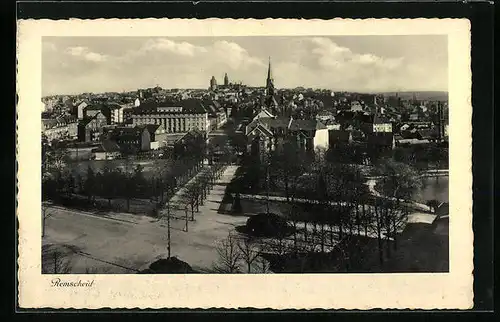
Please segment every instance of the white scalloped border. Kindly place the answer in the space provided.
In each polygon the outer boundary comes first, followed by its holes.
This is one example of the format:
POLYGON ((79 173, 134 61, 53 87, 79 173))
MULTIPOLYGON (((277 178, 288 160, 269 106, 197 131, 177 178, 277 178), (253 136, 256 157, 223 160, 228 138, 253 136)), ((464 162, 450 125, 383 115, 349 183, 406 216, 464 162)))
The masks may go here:
POLYGON ((72 308, 76 309, 119 308, 159 309, 164 308, 236 308, 241 307, 287 309, 404 309, 470 309, 473 303, 472 284, 472 234, 471 115, 470 24, 466 19, 307 19, 160 19, 145 19, 115 19, 23 20, 18 23, 18 70, 17 89, 19 96, 17 110, 17 144, 18 172, 19 204, 17 215, 19 222, 18 269, 18 300, 21 308, 72 308), (458 41, 460 52, 451 52, 449 62, 450 103, 457 102, 461 109, 450 113, 450 122, 456 124, 450 128, 450 155, 454 153, 450 175, 450 198, 451 212, 462 216, 452 216, 450 231, 450 274, 367 274, 239 275, 235 276, 221 275, 174 276, 94 275, 96 287, 89 290, 50 290, 50 277, 40 275, 40 233, 39 180, 39 160, 32 155, 39 155, 39 132, 38 103, 36 114, 30 113, 30 106, 40 99, 39 85, 34 78, 41 73, 39 43, 41 36, 131 36, 188 36, 182 28, 188 26, 192 36, 247 36, 260 35, 279 36, 406 34, 447 34, 458 41), (176 26, 175 30, 157 28, 176 26))

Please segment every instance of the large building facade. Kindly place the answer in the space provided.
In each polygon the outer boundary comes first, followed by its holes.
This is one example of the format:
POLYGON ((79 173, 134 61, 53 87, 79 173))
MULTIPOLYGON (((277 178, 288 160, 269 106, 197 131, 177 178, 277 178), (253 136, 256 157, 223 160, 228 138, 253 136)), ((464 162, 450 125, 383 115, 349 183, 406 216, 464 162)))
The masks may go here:
POLYGON ((149 124, 158 125, 161 133, 185 133, 193 130, 197 130, 205 133, 209 132, 210 126, 207 112, 201 103, 193 100, 188 100, 191 102, 182 101, 177 104, 160 105, 155 108, 143 110, 139 109, 133 112, 131 116, 133 126, 140 125, 145 125, 149 124))
POLYGON ((74 117, 68 116, 66 117, 62 117, 55 119, 42 119, 42 131, 49 141, 56 140, 73 140, 77 139, 78 135, 78 122, 74 117))

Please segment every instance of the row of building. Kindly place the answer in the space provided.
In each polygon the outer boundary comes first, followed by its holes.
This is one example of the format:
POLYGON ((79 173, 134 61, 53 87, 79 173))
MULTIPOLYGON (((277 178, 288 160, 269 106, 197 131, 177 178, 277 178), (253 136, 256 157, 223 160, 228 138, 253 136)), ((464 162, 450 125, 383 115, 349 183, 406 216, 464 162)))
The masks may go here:
POLYGON ((159 130, 160 126, 149 124, 147 125, 137 125, 133 127, 115 126, 106 128, 100 141, 100 145, 96 148, 92 149, 92 157, 96 160, 107 160, 119 158, 125 154, 135 154, 146 151, 157 150, 161 147, 166 150, 170 149, 173 151, 185 148, 186 142, 192 139, 204 137, 204 133, 196 130, 191 130, 185 133, 179 133, 170 135, 166 135, 159 130))
POLYGON ((281 149, 286 142, 291 143, 299 150, 312 153, 318 149, 326 149, 355 144, 380 151, 389 151, 398 146, 403 146, 441 142, 447 142, 447 126, 438 126, 429 122, 405 122, 393 123, 383 118, 374 117, 366 114, 364 120, 347 122, 343 121, 338 123, 325 125, 320 119, 296 119, 292 117, 282 117, 276 116, 263 108, 250 122, 239 128, 239 132, 243 133, 247 140, 247 151, 252 154, 258 154, 263 158, 267 152, 281 149))
MULTIPOLYGON (((271 72, 271 63, 269 62, 265 91, 258 104, 254 106, 253 119, 243 123, 239 130, 247 137, 247 151, 253 154, 258 154, 262 157, 267 154, 262 152, 277 150, 281 148, 285 142, 292 143, 296 149, 312 152, 319 148, 326 149, 355 142, 380 151, 393 149, 396 145, 427 143, 431 142, 444 141, 447 136, 447 125, 443 105, 438 103, 434 120, 430 121, 408 120, 403 120, 394 113, 388 113, 392 108, 387 106, 380 95, 372 96, 373 104, 368 105, 363 101, 354 100, 350 102, 350 108, 339 109, 327 108, 318 104, 311 106, 303 105, 315 111, 309 115, 304 115, 297 113, 291 115, 286 113, 287 108, 286 101, 283 96, 278 98, 271 72)), ((303 97, 297 98, 302 101, 307 99, 303 97)))
POLYGON ((157 126, 156 133, 166 135, 184 133, 195 130, 206 134, 223 126, 226 122, 230 108, 222 107, 217 101, 206 101, 191 99, 186 100, 163 102, 144 102, 136 101, 132 107, 111 103, 95 104, 89 105, 84 102, 78 105, 77 117, 69 116, 42 119, 42 131, 49 140, 58 140, 86 142, 99 142, 107 128, 133 128, 152 125, 157 126))

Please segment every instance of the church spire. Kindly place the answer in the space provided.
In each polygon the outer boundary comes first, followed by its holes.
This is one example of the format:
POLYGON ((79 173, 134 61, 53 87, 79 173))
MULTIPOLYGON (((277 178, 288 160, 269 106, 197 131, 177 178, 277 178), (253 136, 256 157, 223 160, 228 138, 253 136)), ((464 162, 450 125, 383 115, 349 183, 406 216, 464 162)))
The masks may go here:
POLYGON ((268 72, 267 77, 267 83, 269 84, 270 81, 272 81, 271 66, 271 57, 269 56, 268 72))
POLYGON ((274 85, 272 77, 271 68, 271 59, 269 56, 269 63, 267 76, 266 85, 266 89, 267 95, 274 95, 274 85))

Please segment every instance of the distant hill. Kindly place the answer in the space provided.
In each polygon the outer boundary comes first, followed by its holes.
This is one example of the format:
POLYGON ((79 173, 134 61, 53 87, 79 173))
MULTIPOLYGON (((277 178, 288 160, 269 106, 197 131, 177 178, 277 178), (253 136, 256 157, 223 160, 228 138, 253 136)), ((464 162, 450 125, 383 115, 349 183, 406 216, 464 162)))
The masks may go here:
MULTIPOLYGON (((419 100, 440 101, 447 101, 448 99, 448 92, 438 91, 417 91, 413 92, 397 92, 399 97, 403 99, 412 99, 413 95, 415 94, 417 99, 419 100)), ((383 96, 395 95, 396 92, 386 92, 382 93, 379 93, 385 95, 383 96)))

